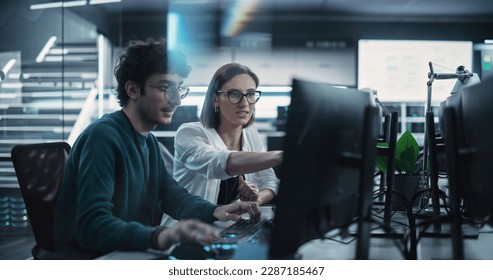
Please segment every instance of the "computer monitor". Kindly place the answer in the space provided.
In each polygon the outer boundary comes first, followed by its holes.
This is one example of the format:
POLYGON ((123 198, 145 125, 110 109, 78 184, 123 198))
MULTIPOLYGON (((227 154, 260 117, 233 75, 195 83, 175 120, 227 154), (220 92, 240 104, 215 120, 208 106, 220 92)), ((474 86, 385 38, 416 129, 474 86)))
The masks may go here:
MULTIPOLYGON (((452 94, 447 97, 445 101, 445 107, 453 107, 456 112, 456 119, 458 127, 463 127, 462 121, 462 97, 464 88, 480 83, 480 79, 474 72, 472 77, 464 81, 457 80, 452 90, 452 94)), ((461 136, 458 140, 458 144, 461 145, 463 140, 461 136)))
MULTIPOLYGON (((452 94, 441 104, 441 109, 443 112, 444 108, 453 108, 455 115, 455 128, 457 131, 456 139, 454 139, 459 147, 464 147, 466 143, 465 144, 465 139, 468 135, 466 131, 464 131, 465 128, 464 123, 463 100, 464 92, 471 86, 479 84, 480 80, 475 72, 471 78, 464 81, 457 80, 455 85, 452 90, 452 94)), ((457 193, 460 199, 464 199, 464 187, 462 187, 457 189, 457 193)), ((440 126, 443 132, 443 117, 440 111, 439 118, 440 126)), ((469 206, 469 202, 464 201, 464 212, 468 212, 469 206)), ((468 110, 475 110, 472 108, 468 108, 468 110)))
POLYGON ((463 158, 464 166, 464 170, 460 170, 464 176, 464 184, 459 190, 463 196, 464 203, 467 207, 467 216, 482 221, 488 220, 490 224, 493 224, 493 205, 493 114, 493 78, 491 77, 478 84, 463 89, 462 98, 462 113, 463 135, 463 143, 458 147, 462 148, 462 154, 468 154, 463 158))
POLYGON ((319 238, 332 229, 349 226, 361 209, 368 210, 371 206, 371 195, 360 196, 360 186, 363 181, 360 166, 366 163, 366 181, 370 186, 366 185, 367 190, 371 193, 377 140, 380 122, 377 109, 373 106, 369 93, 351 89, 337 88, 328 84, 318 83, 293 79, 291 99, 287 121, 281 179, 274 222, 270 240, 269 257, 275 259, 285 259, 296 258, 296 253, 299 247, 308 241, 319 238), (369 132, 364 132, 365 124, 365 115, 373 116, 369 132), (363 148, 368 142, 363 139, 371 140, 365 151, 370 151, 370 156, 365 156, 363 148), (359 207, 361 199, 365 200, 363 208, 359 207), (371 110, 372 114, 364 113, 371 110))
POLYGON ((482 82, 463 89, 461 104, 462 111, 459 113, 456 107, 445 107, 443 112, 444 128, 444 136, 447 159, 447 170, 449 190, 449 211, 452 218, 452 231, 451 229, 453 259, 464 259, 464 245, 462 239, 465 234, 462 223, 464 217, 481 222, 487 222, 493 225, 493 178, 491 158, 493 158, 493 149, 491 145, 493 141, 493 110, 491 110, 493 102, 493 79, 487 79, 482 82), (458 119, 462 120, 459 125, 458 119))

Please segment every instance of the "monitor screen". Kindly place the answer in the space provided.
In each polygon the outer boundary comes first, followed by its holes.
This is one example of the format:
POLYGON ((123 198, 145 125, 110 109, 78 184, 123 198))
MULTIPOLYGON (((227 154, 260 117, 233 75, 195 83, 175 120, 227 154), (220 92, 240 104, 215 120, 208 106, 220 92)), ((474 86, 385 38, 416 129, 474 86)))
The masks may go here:
POLYGON ((462 159, 463 169, 458 171, 464 176, 464 185, 459 187, 459 193, 463 196, 465 208, 465 216, 481 220, 489 219, 489 223, 493 224, 493 189, 492 185, 493 179, 493 166, 492 162, 493 154, 493 112, 492 108, 493 104, 493 76, 481 83, 464 88, 462 98, 462 124, 457 124, 463 126, 463 136, 462 143, 458 143, 463 154, 465 152, 469 154, 462 159))
POLYGON ((372 103, 369 93, 356 90, 339 88, 326 84, 303 81, 294 79, 292 87, 291 100, 288 110, 280 188, 276 203, 277 207, 271 239, 269 256, 275 259, 294 258, 299 247, 310 240, 322 237, 329 230, 350 225, 358 210, 357 204, 359 191, 360 173, 359 168, 348 168, 344 162, 345 155, 362 154, 365 109, 372 103))
MULTIPOLYGON (((381 102, 426 102, 428 89, 427 85, 429 69, 429 62, 433 63, 433 69, 435 73, 455 73, 458 66, 463 65, 467 70, 472 71, 473 45, 471 41, 436 41, 414 40, 364 40, 358 41, 358 75, 357 80, 358 88, 370 88, 377 91, 381 102)), ((449 96, 455 84, 456 79, 434 81, 432 85, 432 101, 441 102, 449 96)))
POLYGON ((493 62, 493 48, 489 49, 481 50, 481 77, 484 79, 488 78, 493 77, 493 70, 492 66, 493 62))

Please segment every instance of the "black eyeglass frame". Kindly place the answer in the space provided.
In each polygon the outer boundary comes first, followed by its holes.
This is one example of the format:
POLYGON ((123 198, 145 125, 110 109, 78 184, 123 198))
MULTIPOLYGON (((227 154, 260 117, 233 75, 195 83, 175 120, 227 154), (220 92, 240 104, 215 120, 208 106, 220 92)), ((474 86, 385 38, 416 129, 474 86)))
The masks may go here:
POLYGON ((187 97, 190 90, 190 88, 186 86, 179 85, 177 86, 173 86, 173 85, 169 83, 165 84, 168 86, 159 86, 148 83, 145 83, 145 85, 163 92, 164 96, 169 102, 172 96, 167 96, 170 94, 178 94, 181 100, 187 97), (185 90, 184 94, 179 92, 182 91, 185 90))
POLYGON ((235 89, 228 89, 230 90, 222 91, 217 91, 217 93, 223 93, 227 94, 228 100, 229 100, 231 104, 236 105, 241 103, 243 99, 244 97, 250 105, 253 104, 257 103, 260 98, 262 94, 262 91, 256 90, 252 91, 250 90, 246 92, 248 93, 244 93, 239 90, 235 89), (238 93, 239 93, 242 95, 238 102, 233 102, 230 97, 233 92, 238 93), (255 102, 251 103, 247 96, 253 92, 255 92, 255 94, 258 94, 258 98, 256 95, 255 102))

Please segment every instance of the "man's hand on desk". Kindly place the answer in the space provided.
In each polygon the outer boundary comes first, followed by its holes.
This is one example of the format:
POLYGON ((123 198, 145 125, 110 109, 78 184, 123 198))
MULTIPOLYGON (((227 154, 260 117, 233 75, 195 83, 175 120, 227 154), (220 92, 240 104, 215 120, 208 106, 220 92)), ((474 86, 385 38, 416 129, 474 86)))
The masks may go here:
POLYGON ((247 213, 252 220, 260 220, 260 208, 256 202, 249 202, 239 201, 241 202, 236 202, 229 204, 217 207, 214 211, 213 215, 220 221, 238 221, 241 217, 242 214, 247 213))
POLYGON ((211 226, 196 220, 182 220, 177 223, 173 226, 168 228, 161 228, 157 230, 156 235, 156 244, 158 249, 165 250, 175 243, 185 241, 192 241, 197 242, 203 244, 211 244, 220 237, 219 232, 211 226))

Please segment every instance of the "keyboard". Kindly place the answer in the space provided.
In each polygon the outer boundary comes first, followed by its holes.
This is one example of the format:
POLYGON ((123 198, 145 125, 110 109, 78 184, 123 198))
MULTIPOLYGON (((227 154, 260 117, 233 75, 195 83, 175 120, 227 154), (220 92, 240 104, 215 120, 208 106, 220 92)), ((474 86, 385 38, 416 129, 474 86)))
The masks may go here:
POLYGON ((226 228, 221 231, 221 239, 227 240, 231 243, 235 243, 246 240, 252 237, 262 229, 262 221, 255 221, 247 219, 241 219, 230 226, 226 228))

